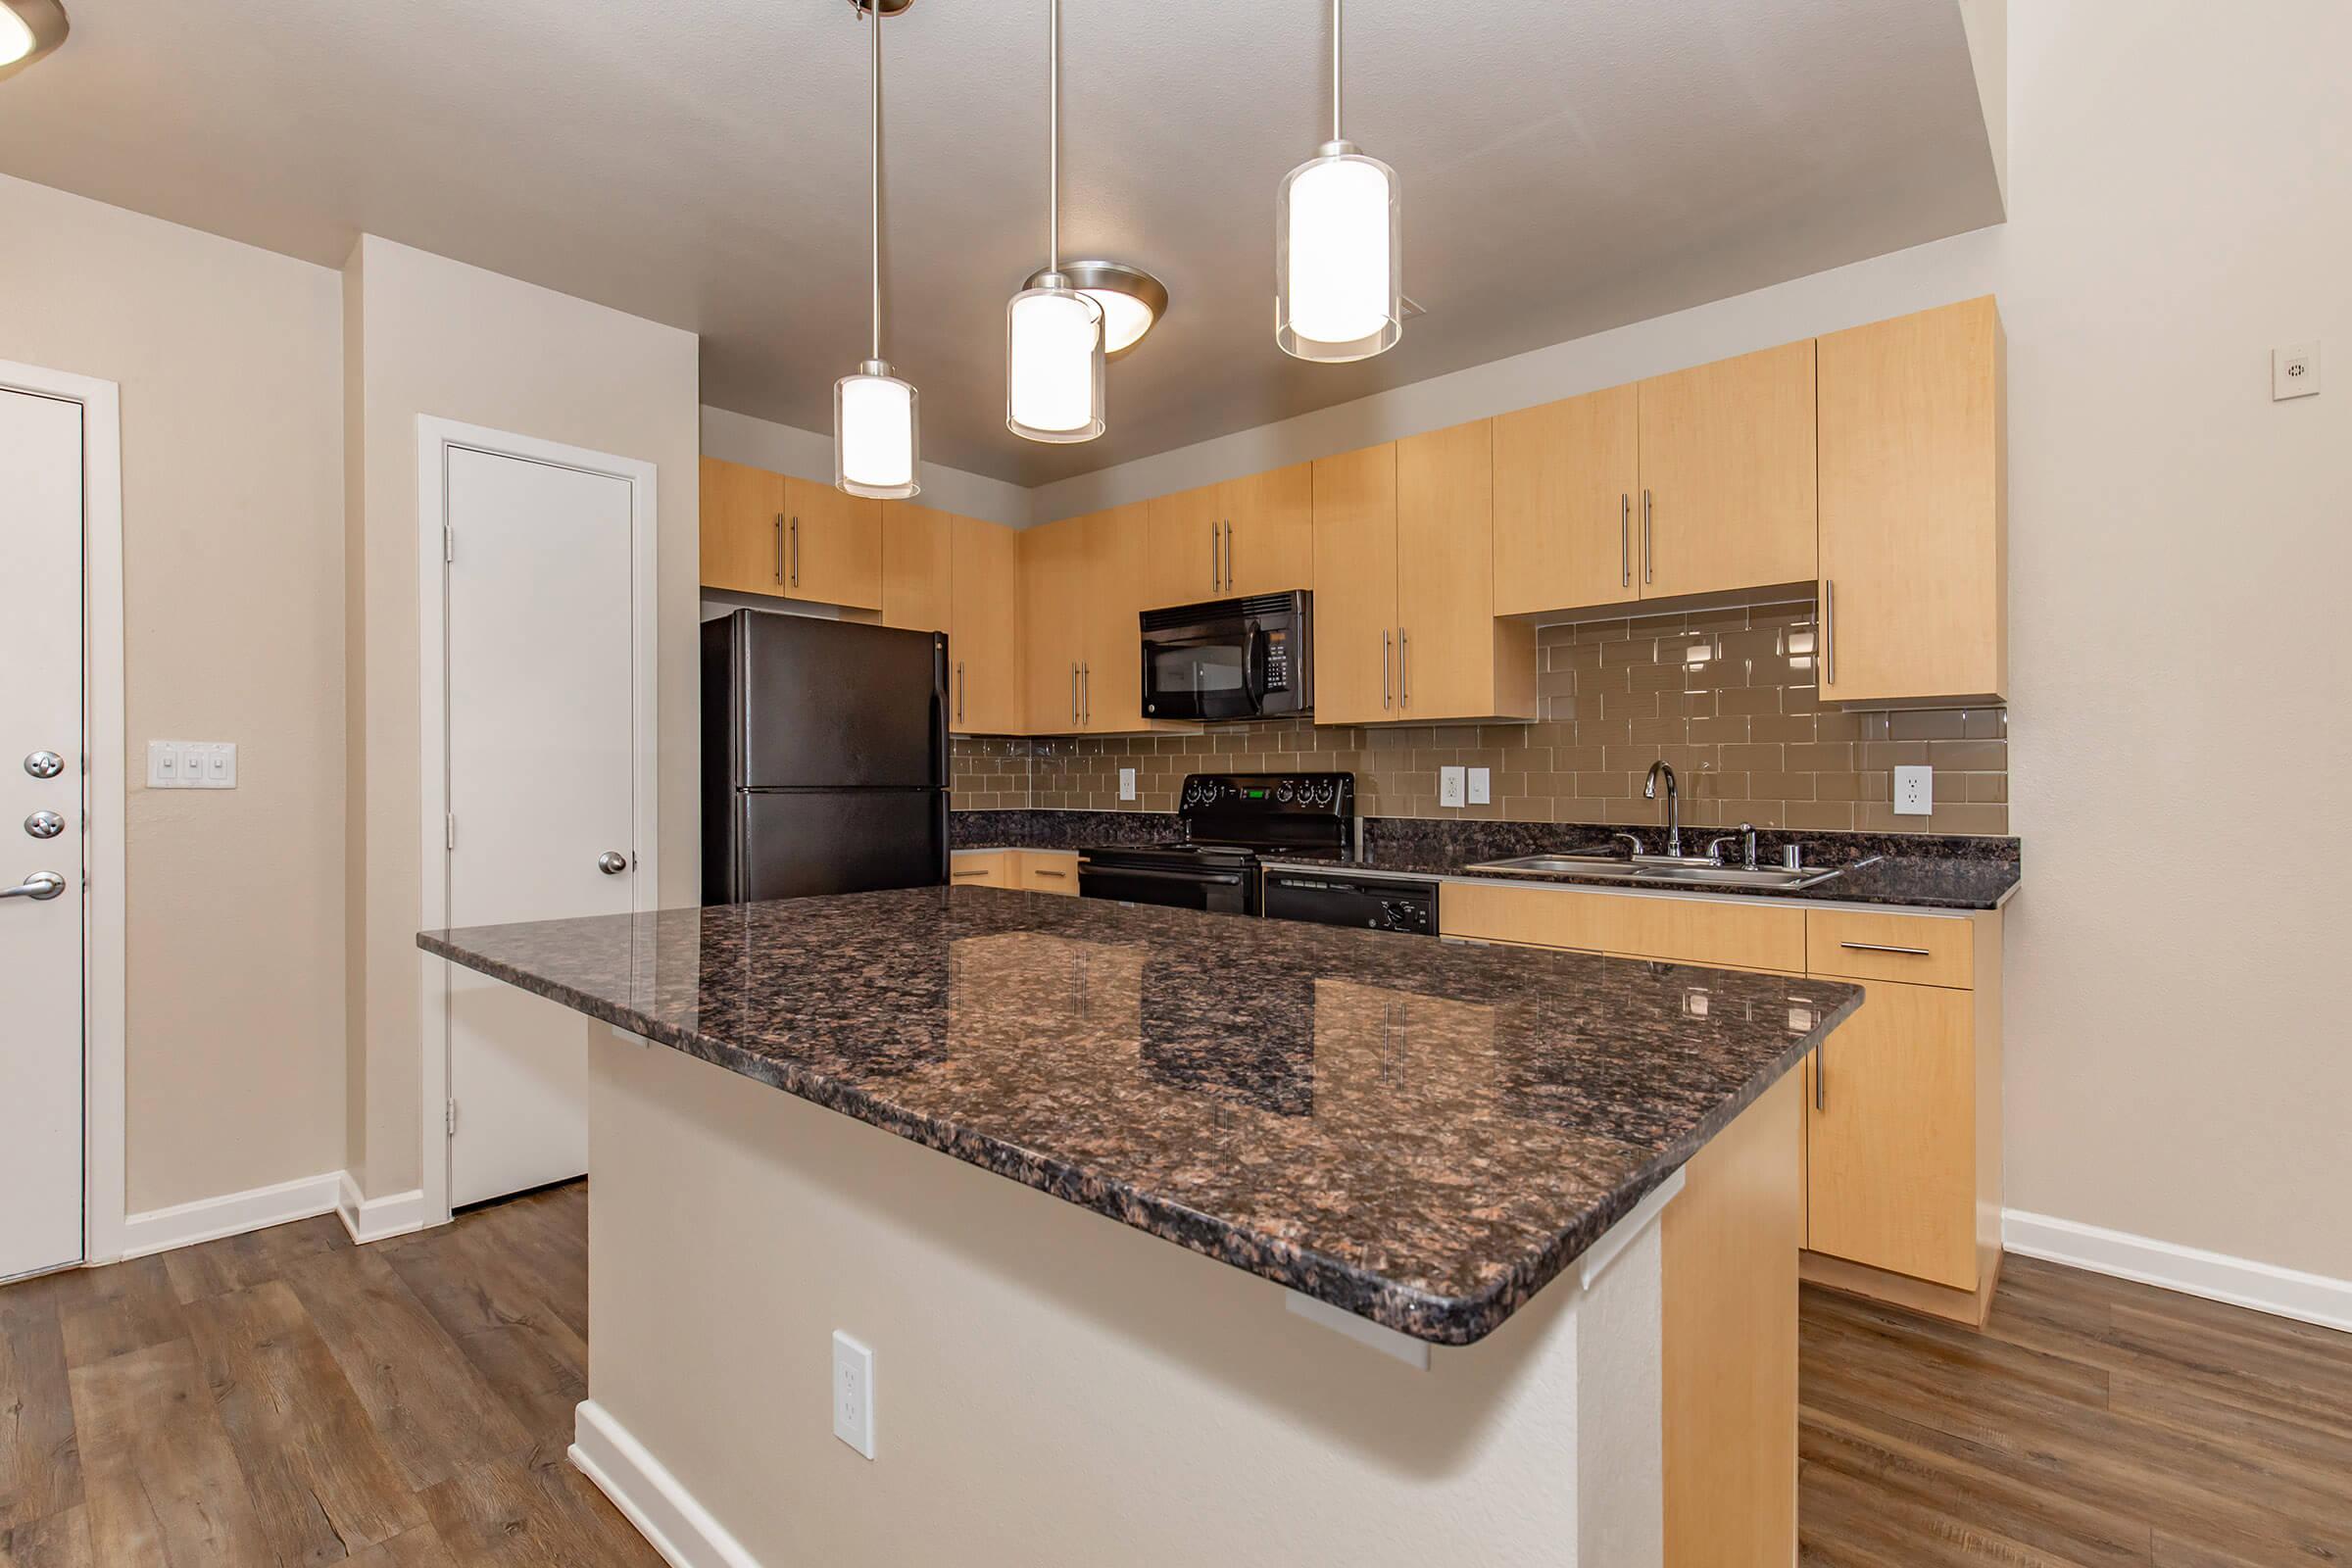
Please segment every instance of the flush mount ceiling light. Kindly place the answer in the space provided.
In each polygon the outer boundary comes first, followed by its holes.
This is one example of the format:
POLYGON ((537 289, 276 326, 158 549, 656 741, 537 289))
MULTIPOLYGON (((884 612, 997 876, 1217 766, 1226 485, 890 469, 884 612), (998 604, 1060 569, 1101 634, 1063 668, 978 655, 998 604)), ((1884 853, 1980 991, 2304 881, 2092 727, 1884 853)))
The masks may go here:
POLYGON ((69 29, 69 22, 58 0, 0 0, 0 78, 25 68, 56 49, 64 41, 69 29))
MULTIPOLYGON (((1069 284, 1096 301, 1103 313, 1104 358, 1116 360, 1135 346, 1165 315, 1169 302, 1169 291, 1159 279, 1139 269, 1117 262, 1090 260, 1065 262, 1058 269, 1069 284)), ((1048 273, 1043 270, 1031 276, 1026 287, 1039 287, 1048 273)))
POLYGON ((871 326, 869 358, 835 384, 836 485, 854 496, 900 500, 917 495, 918 409, 916 388, 897 376, 882 357, 882 290, 880 266, 881 177, 882 21, 905 12, 913 0, 850 0, 872 29, 869 35, 869 239, 871 326))
POLYGON ((1348 362, 1381 354, 1399 341, 1403 317, 1398 189, 1395 171, 1345 140, 1342 131, 1342 0, 1332 0, 1332 135, 1312 159, 1289 172, 1278 193, 1276 335, 1281 349, 1297 358, 1321 362, 1348 362))
POLYGON ((1008 303, 1006 317, 1006 424, 1014 434, 1043 443, 1076 443, 1094 439, 1104 431, 1104 307, 1089 293, 1081 291, 1061 267, 1058 242, 1058 197, 1060 61, 1060 0, 1050 0, 1050 139, 1049 263, 1008 303))

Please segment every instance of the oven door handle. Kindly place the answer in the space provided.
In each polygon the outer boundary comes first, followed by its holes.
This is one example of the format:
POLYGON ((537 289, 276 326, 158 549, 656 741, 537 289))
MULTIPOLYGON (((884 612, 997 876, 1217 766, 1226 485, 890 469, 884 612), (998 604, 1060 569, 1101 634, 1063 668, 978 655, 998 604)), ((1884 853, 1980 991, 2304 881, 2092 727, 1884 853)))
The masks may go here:
POLYGON ((1243 878, 1240 873, 1213 873, 1161 870, 1128 866, 1106 865, 1082 857, 1080 862, 1082 871, 1092 869, 1102 875, 1227 886, 1241 885, 1243 878))

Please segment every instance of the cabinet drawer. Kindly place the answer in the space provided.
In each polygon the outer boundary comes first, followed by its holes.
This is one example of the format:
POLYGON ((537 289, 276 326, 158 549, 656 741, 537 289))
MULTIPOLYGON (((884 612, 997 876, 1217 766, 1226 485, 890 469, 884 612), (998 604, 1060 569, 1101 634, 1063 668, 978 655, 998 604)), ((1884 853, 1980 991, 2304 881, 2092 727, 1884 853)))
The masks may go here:
POLYGON ((1687 963, 1793 972, 1803 969, 1805 912, 1799 908, 1739 905, 1679 897, 1639 897, 1559 889, 1447 883, 1441 892, 1441 928, 1445 935, 1605 953, 1687 963))
POLYGON ((1016 852, 994 851, 990 852, 958 852, 951 858, 951 882, 956 885, 1002 887, 1015 886, 1010 863, 1016 852))
POLYGON ((1052 852, 1029 851, 1021 853, 1017 886, 1032 891, 1076 896, 1078 889, 1078 856, 1073 852, 1052 852))
POLYGON ((1973 985, 1975 924, 1968 918, 1875 913, 1836 910, 1809 910, 1807 969, 1812 974, 1869 980, 1888 980, 1966 989, 1973 985))

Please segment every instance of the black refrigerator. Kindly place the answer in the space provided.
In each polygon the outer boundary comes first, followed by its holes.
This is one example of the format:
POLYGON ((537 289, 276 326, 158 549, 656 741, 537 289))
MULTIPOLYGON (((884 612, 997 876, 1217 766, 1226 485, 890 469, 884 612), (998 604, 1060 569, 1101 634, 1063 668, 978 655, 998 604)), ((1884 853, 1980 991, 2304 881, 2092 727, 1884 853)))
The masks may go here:
POLYGON ((949 760, 945 635, 740 609, 702 625, 704 903, 720 904, 940 884, 948 881, 949 760))

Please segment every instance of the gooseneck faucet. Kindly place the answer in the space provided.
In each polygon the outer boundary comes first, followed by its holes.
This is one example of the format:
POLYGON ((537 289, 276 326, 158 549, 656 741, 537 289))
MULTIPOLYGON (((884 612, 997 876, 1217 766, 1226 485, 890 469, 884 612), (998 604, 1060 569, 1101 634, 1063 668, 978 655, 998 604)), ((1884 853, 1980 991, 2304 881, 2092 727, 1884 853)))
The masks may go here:
POLYGON ((1661 775, 1666 785, 1668 837, 1665 852, 1668 857, 1680 858, 1683 853, 1680 833, 1679 789, 1675 773, 1668 763, 1661 760, 1654 762, 1649 770, 1643 793, 1645 799, 1655 800, 1661 775))

